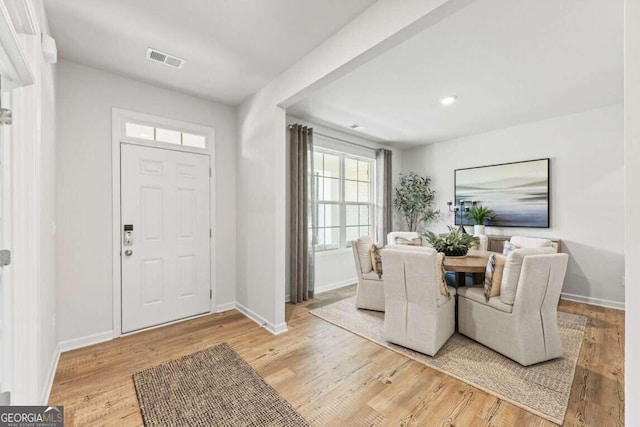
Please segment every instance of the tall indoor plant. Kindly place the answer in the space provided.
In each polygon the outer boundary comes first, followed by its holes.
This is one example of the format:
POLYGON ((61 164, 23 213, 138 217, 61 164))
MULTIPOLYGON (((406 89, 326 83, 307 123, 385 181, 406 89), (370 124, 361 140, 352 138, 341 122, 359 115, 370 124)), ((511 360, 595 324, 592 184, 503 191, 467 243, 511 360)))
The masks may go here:
POLYGON ((410 231, 417 231, 420 224, 427 224, 437 218, 440 214, 440 210, 434 210, 432 207, 436 192, 430 188, 431 179, 428 177, 423 177, 411 171, 409 174, 401 174, 399 182, 395 188, 394 206, 399 213, 404 219, 410 231))
POLYGON ((479 205, 475 205, 470 211, 465 214, 466 217, 473 220, 475 224, 474 227, 474 235, 485 235, 485 225, 486 221, 491 220, 493 216, 494 211, 484 206, 479 205))

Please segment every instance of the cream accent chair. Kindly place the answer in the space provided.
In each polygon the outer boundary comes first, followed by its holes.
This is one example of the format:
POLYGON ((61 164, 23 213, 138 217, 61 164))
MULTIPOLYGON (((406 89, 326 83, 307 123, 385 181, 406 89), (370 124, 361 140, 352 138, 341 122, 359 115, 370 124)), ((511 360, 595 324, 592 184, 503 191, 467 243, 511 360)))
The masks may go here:
POLYGON ((383 335, 386 340, 428 355, 434 356, 453 333, 455 328, 455 288, 449 288, 450 297, 443 296, 440 291, 440 267, 437 260, 437 253, 433 248, 411 247, 398 245, 382 249, 382 260, 384 275, 385 307, 385 315, 383 335))
POLYGON ((552 247, 558 252, 558 247, 557 243, 552 241, 548 239, 527 237, 521 236, 512 236, 509 241, 520 248, 529 248, 552 247))
POLYGON ((477 286, 458 289, 458 324, 460 333, 510 358, 524 366, 530 365, 563 356, 563 349, 557 323, 557 307, 567 267, 568 255, 555 253, 554 247, 526 248, 514 250, 508 255, 504 270, 500 294, 485 301, 483 286, 477 286))
POLYGON ((396 237, 400 237, 409 240, 419 237, 423 240, 421 236, 416 232, 409 232, 395 231, 387 234, 387 245, 396 245, 395 239, 396 237))
POLYGON ((385 306, 383 280, 379 278, 377 273, 374 271, 369 252, 373 243, 371 237, 363 236, 352 242, 352 246, 358 279, 358 283, 355 303, 357 308, 380 311, 385 311, 385 306))

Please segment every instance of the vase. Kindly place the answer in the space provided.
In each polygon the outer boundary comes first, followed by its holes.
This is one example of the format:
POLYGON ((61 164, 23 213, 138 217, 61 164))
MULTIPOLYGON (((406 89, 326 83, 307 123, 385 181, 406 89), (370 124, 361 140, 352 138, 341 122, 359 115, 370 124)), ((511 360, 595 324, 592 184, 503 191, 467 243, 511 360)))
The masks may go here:
POLYGON ((462 257, 466 256, 468 252, 468 247, 464 249, 448 250, 444 250, 443 253, 448 257, 462 257))
POLYGON ((474 235, 485 235, 485 225, 474 225, 474 235))

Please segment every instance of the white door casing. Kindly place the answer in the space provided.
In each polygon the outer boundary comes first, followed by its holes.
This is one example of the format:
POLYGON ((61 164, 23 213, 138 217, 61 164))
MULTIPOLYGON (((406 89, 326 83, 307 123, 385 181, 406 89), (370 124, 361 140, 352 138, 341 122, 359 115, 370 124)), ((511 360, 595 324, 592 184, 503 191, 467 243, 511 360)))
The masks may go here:
POLYGON ((121 143, 121 219, 122 253, 121 257, 122 285, 122 332, 126 333, 211 311, 210 242, 209 155, 200 154, 121 143), (133 225, 133 244, 124 245, 124 225, 133 225))

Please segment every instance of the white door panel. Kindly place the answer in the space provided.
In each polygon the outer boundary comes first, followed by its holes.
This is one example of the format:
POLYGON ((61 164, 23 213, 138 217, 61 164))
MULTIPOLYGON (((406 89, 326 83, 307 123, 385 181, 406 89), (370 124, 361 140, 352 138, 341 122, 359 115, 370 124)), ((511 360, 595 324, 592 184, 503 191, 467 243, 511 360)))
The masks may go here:
POLYGON ((129 332, 210 311, 210 272, 209 221, 210 215, 209 192, 209 157, 204 155, 125 144, 121 144, 121 171, 122 225, 133 225, 133 244, 122 246, 122 333, 129 332))

